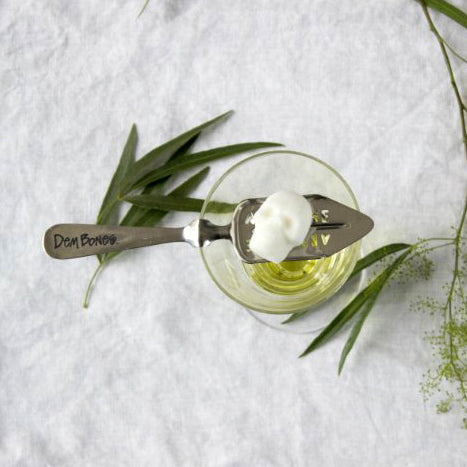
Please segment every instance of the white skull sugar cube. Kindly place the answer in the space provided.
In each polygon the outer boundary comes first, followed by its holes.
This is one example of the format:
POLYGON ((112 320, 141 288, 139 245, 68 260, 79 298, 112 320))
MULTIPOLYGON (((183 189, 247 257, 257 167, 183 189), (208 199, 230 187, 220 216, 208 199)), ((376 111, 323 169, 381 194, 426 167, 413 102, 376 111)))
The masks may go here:
POLYGON ((277 263, 283 261, 294 247, 301 244, 305 238, 312 222, 312 209, 310 203, 302 196, 296 193, 289 191, 278 191, 268 197, 254 215, 251 222, 255 225, 249 247, 257 255, 269 261, 277 263))

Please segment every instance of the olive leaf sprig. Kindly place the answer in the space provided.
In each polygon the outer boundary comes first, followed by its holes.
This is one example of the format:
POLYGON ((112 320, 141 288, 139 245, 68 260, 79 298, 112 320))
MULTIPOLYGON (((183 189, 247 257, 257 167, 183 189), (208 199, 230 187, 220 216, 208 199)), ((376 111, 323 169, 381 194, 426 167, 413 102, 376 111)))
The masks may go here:
MULTIPOLYGON (((141 226, 148 227, 156 225, 169 211, 188 211, 199 212, 205 200, 188 197, 207 176, 210 169, 207 167, 199 171, 168 193, 165 193, 167 181, 173 176, 187 170, 224 157, 237 155, 249 151, 262 148, 282 146, 278 143, 266 142, 253 142, 236 144, 193 153, 190 151, 204 130, 211 128, 231 116, 233 112, 229 111, 192 129, 153 149, 136 161, 136 150, 138 138, 136 125, 132 126, 119 161, 101 205, 97 218, 96 223, 103 225, 141 226), (133 204, 120 220, 120 209, 125 202, 133 204)), ((98 256, 99 263, 90 280, 86 290, 83 305, 86 309, 89 303, 90 292, 99 274, 107 264, 120 254, 120 251, 98 256)), ((232 208, 219 203, 218 210, 232 208)))
MULTIPOLYGON (((431 238, 423 239, 413 244, 390 244, 380 248, 358 261, 349 279, 368 267, 382 262, 397 255, 395 259, 378 274, 324 329, 309 345, 299 357, 306 356, 327 342, 353 320, 355 321, 342 351, 338 367, 338 374, 342 371, 344 364, 359 335, 365 321, 383 290, 397 274, 401 274, 404 267, 409 269, 414 261, 421 260, 421 276, 428 279, 434 263, 428 258, 428 254, 439 248, 453 248, 453 264, 451 278, 444 288, 446 295, 441 302, 430 297, 419 299, 411 307, 433 314, 439 312, 443 318, 441 326, 428 336, 428 340, 434 345, 437 361, 436 366, 425 374, 425 380, 421 385, 425 398, 429 398, 443 388, 446 397, 437 404, 438 412, 447 412, 456 402, 467 414, 467 297, 465 279, 467 272, 467 256, 464 233, 467 214, 467 190, 458 225, 454 228, 454 235, 446 238, 431 238)), ((420 4, 429 26, 440 46, 459 110, 464 151, 467 161, 467 132, 466 119, 467 107, 461 96, 449 55, 448 48, 460 61, 467 61, 450 47, 437 30, 427 7, 433 7, 457 22, 467 28, 467 15, 444 0, 417 0, 420 4)), ((308 313, 304 312, 290 316, 283 324, 299 319, 308 313)), ((467 416, 463 421, 464 428, 467 428, 467 416)))

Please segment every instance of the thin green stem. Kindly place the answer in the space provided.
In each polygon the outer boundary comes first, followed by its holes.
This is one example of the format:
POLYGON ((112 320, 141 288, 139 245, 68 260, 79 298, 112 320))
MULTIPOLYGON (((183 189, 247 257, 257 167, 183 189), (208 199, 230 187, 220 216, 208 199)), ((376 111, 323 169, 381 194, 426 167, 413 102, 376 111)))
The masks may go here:
POLYGON ((462 62, 467 63, 467 59, 465 58, 459 53, 443 38, 442 39, 444 44, 451 52, 457 58, 462 61, 462 62))
POLYGON ((466 158, 467 160, 467 134, 465 116, 466 107, 463 101, 455 78, 450 59, 447 52, 444 40, 433 23, 432 19, 427 7, 425 0, 420 0, 421 6, 431 30, 436 37, 440 46, 447 69, 450 77, 450 81, 459 107, 462 131, 464 148, 466 158))
POLYGON ((421 240, 419 243, 423 243, 425 241, 429 242, 430 241, 454 241, 455 239, 455 237, 429 237, 429 238, 421 240))
POLYGON ((466 219, 467 213, 467 190, 466 193, 464 202, 464 206, 459 225, 456 231, 456 242, 460 244, 462 238, 462 234, 466 219))
POLYGON ((150 0, 145 0, 145 2, 137 17, 138 18, 142 15, 148 5, 150 0))
POLYGON ((460 276, 458 276, 457 279, 459 291, 460 296, 463 303, 466 303, 466 301, 463 289, 464 289, 464 284, 463 284, 460 276))
POLYGON ((441 245, 437 245, 430 248, 424 249, 423 248, 423 253, 427 253, 433 251, 437 249, 444 248, 448 246, 454 245, 454 241, 454 240, 441 245))
MULTIPOLYGON (((459 277, 459 266, 461 251, 461 236, 467 213, 467 194, 462 215, 458 228, 456 231, 455 248, 454 266, 452 278, 444 309, 447 314, 449 321, 453 320, 453 309, 452 301, 455 289, 455 285, 458 277, 459 277)), ((456 362, 460 359, 454 347, 452 332, 448 331, 447 334, 450 355, 449 356, 451 366, 459 382, 461 392, 464 399, 467 399, 467 391, 465 387, 466 382, 463 378, 461 373, 458 368, 456 362)))
MULTIPOLYGON (((439 33, 432 20, 426 4, 426 0, 421 0, 420 3, 431 30, 437 39, 442 52, 447 69, 450 77, 450 81, 458 104, 461 122, 461 129, 465 155, 467 160, 467 133, 465 116, 465 112, 467 108, 462 99, 454 74, 449 56, 446 49, 446 42, 439 33)), ((452 278, 449 289, 444 308, 445 318, 445 322, 453 320, 453 306, 452 302, 454 294, 456 282, 459 275, 459 265, 461 253, 461 243, 462 235, 467 213, 467 193, 460 221, 456 230, 456 235, 454 239, 454 262, 452 278)), ((454 343, 452 332, 445 328, 445 337, 448 341, 449 351, 449 362, 451 367, 459 382, 459 388, 463 398, 467 400, 466 382, 463 378, 456 363, 459 359, 454 343)))
POLYGON ((95 281, 100 273, 106 265, 106 261, 102 261, 97 267, 92 275, 85 292, 85 294, 83 302, 83 308, 88 308, 90 295, 93 286, 95 281))

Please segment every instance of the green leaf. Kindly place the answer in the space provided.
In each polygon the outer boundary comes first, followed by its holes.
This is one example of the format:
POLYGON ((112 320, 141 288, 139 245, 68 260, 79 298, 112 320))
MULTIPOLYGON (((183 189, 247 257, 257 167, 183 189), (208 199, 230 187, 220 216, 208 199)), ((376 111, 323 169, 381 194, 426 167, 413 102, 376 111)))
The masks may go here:
MULTIPOLYGON (((163 218, 167 213, 167 211, 153 208, 144 208, 133 205, 131 209, 135 209, 134 222, 121 225, 147 226, 152 226, 163 218)), ((187 196, 199 186, 204 180, 210 171, 210 167, 206 167, 188 179, 183 183, 169 193, 170 196, 183 197, 187 196)))
MULTIPOLYGON (((385 257, 391 254, 395 253, 404 249, 410 248, 411 245, 403 243, 395 243, 386 245, 372 252, 357 262, 351 274, 347 280, 348 281, 353 277, 359 273, 364 269, 379 261, 385 257)), ((285 320, 280 324, 285 324, 290 323, 310 313, 313 309, 304 311, 292 314, 285 320)))
POLYGON ((205 163, 228 156, 235 155, 243 152, 262 148, 282 146, 282 144, 266 142, 255 142, 253 143, 245 143, 216 148, 181 157, 151 171, 135 181, 132 186, 128 187, 128 192, 135 189, 161 179, 176 172, 187 169, 205 163))
MULTIPOLYGON (((127 194, 132 188, 136 184, 148 174, 165 163, 170 157, 174 153, 193 138, 204 130, 224 120, 232 115, 234 111, 229 111, 186 132, 152 150, 140 159, 136 161, 126 179, 123 193, 127 194)), ((139 187, 147 185, 151 181, 137 184, 139 187)))
MULTIPOLYGON (((147 213, 148 209, 135 206, 131 206, 122 220, 120 225, 127 226, 138 226, 141 218, 147 213)), ((156 183, 151 186, 145 187, 141 194, 151 194, 158 193, 162 190, 165 180, 158 183, 156 183)))
POLYGON ((178 197, 170 195, 149 194, 151 195, 137 195, 124 197, 124 200, 137 206, 145 208, 162 210, 167 211, 197 212, 201 211, 204 200, 195 198, 178 197))
POLYGON ((168 161, 170 161, 175 160, 188 154, 191 148, 195 145, 201 134, 201 131, 191 138, 183 145, 173 153, 173 155, 169 157, 168 161))
POLYGON ((325 328, 311 343, 299 357, 302 357, 313 351, 330 340, 336 333, 340 331, 345 324, 353 318, 367 301, 370 298, 376 293, 379 293, 379 289, 383 286, 386 281, 392 273, 399 265, 411 252, 411 250, 405 252, 397 258, 397 260, 389 266, 363 289, 325 328))
POLYGON ((341 311, 309 345, 299 357, 303 357, 315 350, 320 346, 329 341, 337 332, 341 330, 344 325, 357 313, 369 297, 373 294, 376 287, 372 281, 364 290, 363 290, 341 311))
POLYGON ((172 191, 170 193, 171 196, 181 197, 185 197, 189 195, 193 191, 202 183, 209 173, 210 169, 211 168, 207 167, 198 172, 176 188, 172 191))
POLYGON ((411 250, 405 252, 393 263, 384 270, 377 278, 372 281, 358 294, 354 298, 325 328, 311 343, 300 356, 301 357, 305 356, 330 340, 336 333, 340 331, 345 324, 353 318, 366 302, 371 297, 377 292, 382 282, 387 275, 389 276, 395 268, 400 264, 399 261, 403 261, 405 258, 411 251, 411 250))
POLYGON ((346 359, 359 335, 365 321, 372 309, 379 295, 393 273, 402 263, 411 252, 411 250, 409 250, 400 255, 393 263, 382 272, 374 282, 377 283, 377 287, 373 294, 366 302, 363 308, 351 330, 349 337, 342 351, 338 367, 338 374, 340 374, 345 363, 346 359))
POLYGON ((285 320, 281 322, 281 324, 285 324, 290 323, 306 315, 312 311, 312 309, 311 309, 300 312, 297 312, 292 314, 285 320))
MULTIPOLYGON (((130 207, 120 225, 131 226, 152 226, 160 220, 161 211, 151 213, 150 209, 139 207, 134 205, 130 207)), ((177 188, 171 194, 179 196, 187 196, 202 182, 209 172, 209 167, 199 172, 177 188)), ((197 134, 175 152, 169 159, 174 160, 187 154, 191 148, 197 141, 199 134, 197 134)), ((157 193, 161 191, 165 183, 171 176, 164 178, 146 186, 140 194, 145 194, 157 193)))
POLYGON ((349 337, 342 351, 339 362, 338 369, 338 374, 340 375, 344 365, 347 357, 353 346, 359 334, 366 319, 373 307, 379 295, 381 288, 373 294, 366 302, 363 306, 363 308, 359 314, 358 313, 357 319, 351 330, 349 337))
MULTIPOLYGON (((187 196, 193 191, 203 182, 210 170, 208 166, 191 177, 168 194, 172 196, 183 197, 187 196)), ((135 206, 131 206, 146 212, 137 225, 146 226, 153 226, 169 212, 153 208, 149 209, 142 208, 135 206)))
POLYGON ((392 244, 388 244, 375 250, 363 258, 358 260, 351 274, 348 279, 349 280, 353 277, 359 273, 364 269, 381 260, 387 256, 399 251, 410 248, 411 244, 399 243, 394 243, 392 244))
POLYGON ((425 4, 430 7, 436 10, 450 18, 465 28, 467 28, 467 14, 453 5, 444 0, 425 0, 425 4))
MULTIPOLYGON (((166 211, 195 212, 200 212, 202 208, 204 201, 203 199, 185 197, 181 196, 154 194, 142 195, 128 196, 124 198, 125 201, 144 208, 155 209, 166 211)), ((233 211, 237 204, 224 203, 222 202, 209 202, 209 212, 225 213, 233 211)))
POLYGON ((119 163, 110 183, 109 187, 102 203, 97 219, 96 223, 100 225, 109 223, 115 213, 119 200, 119 195, 122 183, 127 174, 134 163, 136 146, 138 138, 136 126, 134 123, 131 128, 130 132, 122 153, 119 163))

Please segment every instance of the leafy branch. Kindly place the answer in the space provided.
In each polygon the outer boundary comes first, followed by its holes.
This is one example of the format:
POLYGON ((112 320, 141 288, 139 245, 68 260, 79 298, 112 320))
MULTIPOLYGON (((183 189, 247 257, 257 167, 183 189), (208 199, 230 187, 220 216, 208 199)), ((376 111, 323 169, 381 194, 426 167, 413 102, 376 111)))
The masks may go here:
MULTIPOLYGON (((467 253, 463 252, 464 240, 463 235, 467 214, 467 190, 458 225, 454 230, 454 237, 424 239, 412 245, 404 244, 392 244, 381 247, 357 262, 350 279, 372 265, 381 264, 388 257, 398 254, 397 258, 379 273, 324 329, 307 347, 300 357, 308 355, 327 342, 338 333, 351 321, 355 321, 342 351, 338 367, 338 374, 342 371, 344 364, 359 335, 365 321, 383 290, 403 268, 410 268, 412 263, 418 259, 422 261, 421 276, 428 278, 431 271, 432 263, 427 257, 431 252, 440 248, 452 247, 454 255, 452 275, 446 287, 447 293, 444 302, 440 303, 431 298, 419 299, 414 308, 423 310, 440 311, 443 317, 443 323, 440 330, 429 336, 430 342, 435 346, 439 360, 437 369, 428 371, 422 387, 426 396, 431 396, 443 383, 452 384, 459 390, 457 398, 449 389, 445 390, 447 398, 438 404, 438 412, 445 412, 457 401, 467 412, 467 302, 464 292, 465 287, 464 280, 467 273, 467 253)), ((467 162, 467 132, 465 115, 467 108, 458 86, 449 55, 448 50, 461 60, 466 61, 448 45, 437 29, 428 10, 428 6, 436 9, 467 28, 467 15, 463 12, 443 0, 418 0, 430 28, 437 40, 441 50, 456 100, 459 112, 463 145, 467 162)), ((308 312, 303 312, 290 316, 283 324, 302 318, 308 312)), ((467 417, 463 422, 467 429, 467 417)))
MULTIPOLYGON (((467 378, 466 363, 461 360, 460 353, 465 351, 465 347, 467 347, 467 338, 464 344, 464 349, 459 349, 459 342, 456 347, 455 339, 456 335, 453 331, 451 324, 456 328, 457 320, 454 316, 454 305, 453 301, 456 289, 456 284, 459 283, 460 291, 460 300, 465 306, 465 299, 463 295, 463 277, 460 273, 460 260, 462 252, 463 239, 462 236, 465 224, 467 212, 467 189, 466 196, 460 220, 455 232, 454 245, 454 262, 451 281, 443 310, 444 318, 443 337, 449 348, 448 368, 452 370, 458 383, 459 391, 461 395, 462 405, 467 404, 466 378, 467 378)), ((465 155, 467 160, 467 132, 465 114, 467 108, 461 96, 446 47, 445 42, 435 26, 427 7, 426 0, 421 0, 421 5, 430 28, 438 41, 450 78, 451 85, 454 91, 460 115, 462 137, 465 155)), ((467 337, 467 323, 466 316, 462 316, 462 310, 458 317, 462 319, 466 329, 465 337, 467 337)), ((467 22, 463 22, 463 26, 467 28, 467 22)))
MULTIPOLYGON (((150 227, 156 225, 171 211, 187 211, 200 212, 204 199, 188 197, 205 178, 209 171, 209 167, 204 168, 168 193, 165 193, 166 184, 173 176, 193 168, 228 156, 232 156, 256 149, 281 146, 277 143, 265 142, 244 143, 221 147, 195 153, 190 151, 204 131, 220 123, 232 115, 230 111, 200 125, 155 148, 139 159, 135 159, 138 138, 136 125, 132 126, 116 169, 101 205, 97 218, 97 224, 117 224, 127 226, 141 226, 150 227), (124 202, 133 204, 120 221, 120 210, 124 202)), ((121 253, 115 252, 98 257, 99 264, 93 274, 86 289, 83 306, 87 309, 91 291, 99 275, 107 264, 121 253)), ((220 212, 232 210, 232 205, 224 203, 211 203, 210 208, 220 212)))

